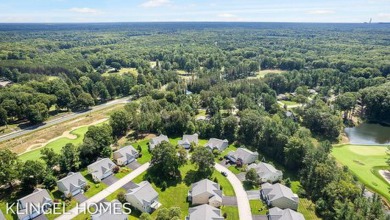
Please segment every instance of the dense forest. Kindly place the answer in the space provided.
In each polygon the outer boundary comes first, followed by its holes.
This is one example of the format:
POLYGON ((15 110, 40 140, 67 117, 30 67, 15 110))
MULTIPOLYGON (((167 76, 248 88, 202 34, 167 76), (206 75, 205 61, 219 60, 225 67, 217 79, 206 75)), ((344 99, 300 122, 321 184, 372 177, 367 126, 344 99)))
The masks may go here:
MULTIPOLYGON (((140 101, 129 103, 123 110, 112 113, 109 125, 90 128, 81 147, 66 145, 55 161, 44 161, 49 168, 59 163, 62 173, 75 170, 111 153, 108 146, 131 129, 137 133, 161 133, 176 137, 197 132, 201 138, 224 138, 254 150, 280 164, 300 178, 302 185, 301 195, 314 201, 317 214, 326 219, 385 219, 379 196, 369 199, 362 196, 362 187, 348 171, 348 167, 340 167, 329 154, 333 142, 337 142, 346 123, 353 123, 352 116, 370 121, 390 123, 390 26, 385 24, 294 24, 272 23, 115 23, 117 24, 0 25, 0 78, 14 84, 0 89, 0 125, 26 120, 32 123, 40 123, 46 120, 50 112, 77 111, 118 97, 130 95, 140 101), (302 105, 294 109, 293 117, 287 115, 287 106, 280 106, 277 99, 280 94, 292 95, 294 100, 302 105), (208 116, 205 120, 195 120, 200 110, 205 110, 208 116), (280 70, 280 73, 270 73, 261 78, 257 75, 264 70, 280 70)), ((22 177, 24 173, 34 172, 27 167, 34 166, 46 171, 38 161, 29 161, 24 164, 21 174, 9 174, 0 184, 7 184, 20 177, 30 187, 58 174, 41 174, 41 179, 30 180, 22 177)), ((12 155, 11 151, 3 154, 12 155)))

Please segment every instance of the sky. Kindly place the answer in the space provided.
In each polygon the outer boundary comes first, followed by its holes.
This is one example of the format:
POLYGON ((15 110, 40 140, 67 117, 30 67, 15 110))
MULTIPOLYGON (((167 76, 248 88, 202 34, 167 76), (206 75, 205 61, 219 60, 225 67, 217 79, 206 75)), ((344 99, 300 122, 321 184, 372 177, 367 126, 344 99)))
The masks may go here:
POLYGON ((0 23, 39 22, 47 23, 76 22, 117 22, 172 21, 176 22, 183 21, 205 21, 280 22, 326 22, 357 23, 368 22, 371 17, 373 22, 390 22, 390 0, 207 0, 110 0, 0 0, 0 23))

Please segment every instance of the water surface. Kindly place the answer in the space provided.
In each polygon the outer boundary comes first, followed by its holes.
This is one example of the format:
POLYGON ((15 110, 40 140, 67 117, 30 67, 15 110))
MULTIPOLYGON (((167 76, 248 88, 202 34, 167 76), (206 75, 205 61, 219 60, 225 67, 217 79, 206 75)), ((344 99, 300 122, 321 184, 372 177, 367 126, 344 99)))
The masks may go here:
POLYGON ((363 123, 355 127, 345 128, 345 132, 347 135, 349 139, 351 144, 370 145, 389 145, 390 143, 390 127, 377 124, 363 123))

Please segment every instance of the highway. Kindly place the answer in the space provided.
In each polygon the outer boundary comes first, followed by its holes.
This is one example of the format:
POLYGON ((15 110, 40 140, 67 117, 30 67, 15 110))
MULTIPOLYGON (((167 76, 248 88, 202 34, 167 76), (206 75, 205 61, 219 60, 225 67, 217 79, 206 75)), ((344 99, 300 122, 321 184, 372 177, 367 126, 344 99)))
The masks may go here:
POLYGON ((106 103, 100 105, 94 106, 90 109, 86 111, 78 112, 73 112, 54 119, 47 121, 42 124, 28 127, 9 133, 0 136, 0 142, 6 141, 12 139, 31 133, 40 129, 46 128, 66 121, 74 119, 78 117, 92 113, 115 105, 124 103, 128 103, 132 100, 130 96, 122 98, 113 100, 106 103))

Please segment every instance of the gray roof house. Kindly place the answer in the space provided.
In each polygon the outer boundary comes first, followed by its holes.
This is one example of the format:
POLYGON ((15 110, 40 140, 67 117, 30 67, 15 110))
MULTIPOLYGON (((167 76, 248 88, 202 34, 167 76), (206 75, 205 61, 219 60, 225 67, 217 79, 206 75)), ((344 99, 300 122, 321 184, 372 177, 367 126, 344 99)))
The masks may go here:
POLYGON ((6 220, 5 216, 4 215, 0 209, 0 220, 6 220))
POLYGON ((206 143, 205 147, 206 147, 212 150, 215 149, 216 149, 220 151, 221 151, 225 150, 228 146, 228 140, 223 140, 215 138, 212 138, 206 143))
POLYGON ((204 205, 200 205, 195 207, 189 208, 189 213, 185 220, 224 220, 224 218, 221 214, 221 210, 212 206, 205 204, 204 205))
POLYGON ((281 184, 277 183, 275 184, 265 183, 260 187, 262 188, 260 191, 261 197, 269 206, 276 207, 283 209, 287 209, 288 208, 293 210, 297 210, 298 208, 299 199, 297 195, 293 193, 291 189, 281 184))
POLYGON ((161 206, 161 205, 158 201, 158 195, 157 191, 155 191, 151 184, 147 181, 142 181, 142 182, 138 184, 135 188, 131 189, 127 192, 125 196, 127 201, 134 207, 141 211, 142 212, 146 212, 150 213, 157 209, 157 208, 161 206))
POLYGON ((158 136, 154 138, 152 138, 149 142, 149 149, 152 150, 159 144, 164 141, 169 142, 169 140, 167 136, 166 135, 162 135, 162 134, 158 136))
POLYGON ((105 202, 99 203, 98 208, 95 212, 97 212, 91 215, 92 220, 108 220, 106 219, 113 220, 126 220, 128 219, 128 215, 122 210, 122 202, 121 204, 118 200, 114 200, 111 202, 105 202))
POLYGON ((131 145, 127 145, 129 146, 126 146, 117 150, 118 151, 113 152, 113 158, 115 162, 116 160, 117 165, 122 166, 126 165, 134 161, 139 155, 138 151, 131 145))
POLYGON ((95 162, 91 164, 87 167, 88 171, 92 176, 95 182, 99 182, 103 179, 113 174, 113 168, 117 166, 108 158, 101 158, 103 159, 99 159, 95 162))
POLYGON ((86 179, 82 176, 80 172, 75 173, 71 172, 66 176, 58 181, 57 182, 58 190, 62 192, 63 193, 65 197, 74 196, 82 192, 84 188, 86 185, 86 179))
POLYGON ((249 164, 253 163, 257 160, 259 155, 257 152, 253 152, 245 148, 238 148, 237 150, 233 152, 229 152, 227 156, 225 157, 233 163, 238 164, 236 163, 241 163, 241 165, 245 164, 249 164))
POLYGON ((278 170, 272 165, 267 163, 261 162, 257 164, 252 164, 247 167, 247 170, 252 169, 252 168, 255 169, 259 177, 261 182, 272 182, 270 183, 276 182, 282 180, 283 176, 283 175, 282 171, 278 170))
POLYGON ((190 191, 188 193, 188 200, 191 201, 192 205, 204 204, 208 204, 214 207, 218 207, 222 205, 222 191, 220 188, 219 184, 216 183, 207 179, 202 180, 192 184, 190 191))
POLYGON ((189 149, 191 145, 191 143, 195 143, 197 146, 198 142, 198 134, 195 134, 191 135, 183 135, 183 139, 178 141, 178 145, 179 145, 185 148, 185 149, 189 149))
POLYGON ((27 220, 35 218, 40 215, 44 213, 45 209, 46 210, 53 205, 53 201, 48 192, 46 189, 41 189, 37 188, 34 192, 22 198, 17 201, 18 205, 18 219, 23 220, 27 220))
POLYGON ((283 210, 279 208, 275 207, 270 209, 269 208, 268 216, 267 214, 268 220, 305 220, 304 216, 300 213, 292 210, 290 209, 285 209, 283 210))

